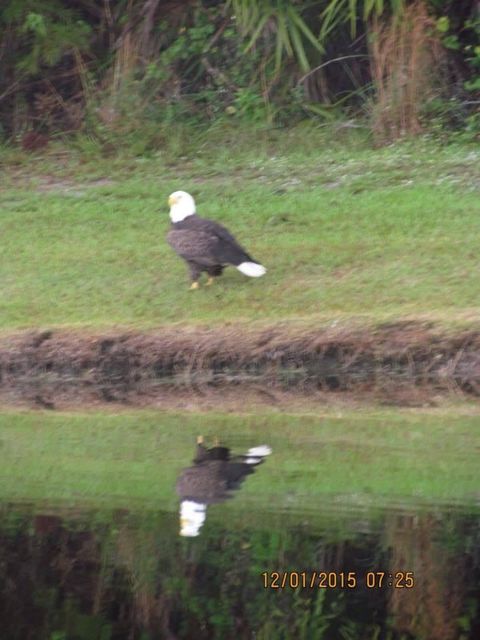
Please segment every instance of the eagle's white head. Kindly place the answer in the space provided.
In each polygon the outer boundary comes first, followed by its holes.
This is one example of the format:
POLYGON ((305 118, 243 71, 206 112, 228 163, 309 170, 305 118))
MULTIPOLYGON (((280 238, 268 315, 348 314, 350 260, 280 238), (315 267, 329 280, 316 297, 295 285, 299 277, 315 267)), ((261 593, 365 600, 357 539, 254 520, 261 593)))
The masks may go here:
POLYGON ((206 505, 201 503, 194 502, 194 501, 185 500, 181 502, 180 511, 180 523, 181 521, 180 535, 184 537, 195 537, 199 535, 200 530, 206 519, 206 505))
POLYGON ((176 191, 169 196, 168 203, 170 207, 170 217, 172 222, 175 223, 182 221, 187 217, 196 214, 196 208, 194 198, 189 193, 182 191, 176 191))

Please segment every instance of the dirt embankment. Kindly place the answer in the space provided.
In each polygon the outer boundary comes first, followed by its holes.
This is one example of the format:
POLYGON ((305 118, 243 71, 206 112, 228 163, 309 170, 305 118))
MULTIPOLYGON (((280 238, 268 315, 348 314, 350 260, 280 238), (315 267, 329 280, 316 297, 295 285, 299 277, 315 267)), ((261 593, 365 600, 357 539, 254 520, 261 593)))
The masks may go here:
POLYGON ((280 396, 307 395, 312 400, 335 394, 375 397, 396 404, 408 404, 446 392, 458 392, 480 397, 480 330, 441 336, 434 328, 414 323, 398 323, 370 329, 333 328, 303 331, 281 326, 259 330, 231 327, 219 329, 170 329, 147 333, 126 332, 89 335, 79 332, 59 331, 26 332, 0 338, 0 401, 4 404, 21 404, 53 409, 80 403, 125 403, 135 405, 180 406, 191 398, 216 397, 219 403, 226 398, 254 392, 266 403, 275 403, 280 396))

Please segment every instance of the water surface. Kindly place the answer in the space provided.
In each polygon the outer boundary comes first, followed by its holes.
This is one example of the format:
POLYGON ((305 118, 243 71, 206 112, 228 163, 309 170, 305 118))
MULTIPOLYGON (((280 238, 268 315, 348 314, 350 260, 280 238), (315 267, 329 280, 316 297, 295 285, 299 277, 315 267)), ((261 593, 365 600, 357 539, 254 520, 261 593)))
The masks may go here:
POLYGON ((62 640, 258 638, 473 640, 480 636, 480 494, 478 490, 478 422, 474 419, 443 419, 421 416, 360 416, 345 418, 266 416, 174 415, 152 413, 143 415, 103 416, 66 416, 39 414, 3 415, 0 420, 1 484, 0 517, 0 627, 2 640, 62 640), (203 522, 194 535, 180 536, 180 503, 193 489, 180 496, 175 486, 196 455, 196 437, 202 431, 209 448, 216 432, 233 457, 263 443, 273 450, 222 494, 210 484, 208 500, 196 484, 194 498, 205 505, 203 522))

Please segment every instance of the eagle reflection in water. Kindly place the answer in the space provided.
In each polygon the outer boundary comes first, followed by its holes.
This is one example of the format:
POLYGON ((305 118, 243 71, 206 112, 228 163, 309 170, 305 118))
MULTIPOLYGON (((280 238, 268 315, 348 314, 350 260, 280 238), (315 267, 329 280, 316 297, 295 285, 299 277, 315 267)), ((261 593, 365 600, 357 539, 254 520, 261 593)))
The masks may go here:
POLYGON ((177 481, 176 490, 181 500, 180 511, 180 535, 188 537, 198 536, 206 517, 206 511, 207 505, 223 502, 232 496, 232 491, 239 488, 246 476, 254 473, 255 467, 262 463, 265 457, 271 453, 271 449, 267 444, 251 448, 245 454, 231 457, 229 448, 217 445, 208 449, 204 444, 203 437, 199 436, 197 440, 197 446, 193 464, 182 472, 177 481))

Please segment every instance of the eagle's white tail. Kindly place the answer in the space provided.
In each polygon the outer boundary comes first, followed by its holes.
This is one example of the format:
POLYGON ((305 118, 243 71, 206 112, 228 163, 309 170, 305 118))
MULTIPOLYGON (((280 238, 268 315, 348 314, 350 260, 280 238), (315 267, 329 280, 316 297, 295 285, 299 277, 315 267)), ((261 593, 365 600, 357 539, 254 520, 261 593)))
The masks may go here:
POLYGON ((245 275, 251 277, 258 277, 262 276, 266 273, 266 269, 263 265, 252 262, 244 262, 239 265, 235 267, 245 275))
POLYGON ((262 459, 264 457, 271 454, 272 450, 268 445, 262 445, 249 449, 246 455, 247 457, 245 461, 248 464, 258 464, 262 459))

